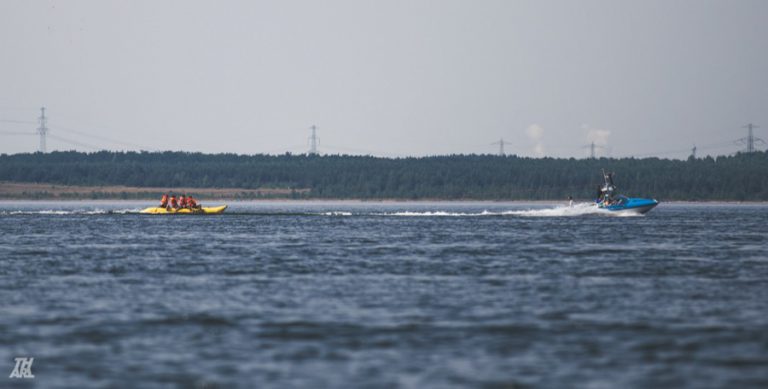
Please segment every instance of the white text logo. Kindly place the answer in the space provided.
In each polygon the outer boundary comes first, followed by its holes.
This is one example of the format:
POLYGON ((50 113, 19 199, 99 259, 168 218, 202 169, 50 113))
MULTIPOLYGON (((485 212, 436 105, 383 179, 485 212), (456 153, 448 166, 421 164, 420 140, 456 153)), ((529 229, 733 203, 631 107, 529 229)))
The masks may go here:
POLYGON ((15 358, 16 365, 8 378, 34 378, 31 369, 34 358, 15 358))

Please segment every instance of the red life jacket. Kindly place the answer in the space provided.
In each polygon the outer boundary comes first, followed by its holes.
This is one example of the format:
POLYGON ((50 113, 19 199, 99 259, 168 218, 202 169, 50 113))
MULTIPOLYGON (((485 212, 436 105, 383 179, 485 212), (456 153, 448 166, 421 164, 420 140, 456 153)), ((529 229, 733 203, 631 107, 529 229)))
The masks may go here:
POLYGON ((191 197, 188 197, 187 200, 187 205, 191 208, 196 207, 197 205, 196 201, 191 197))

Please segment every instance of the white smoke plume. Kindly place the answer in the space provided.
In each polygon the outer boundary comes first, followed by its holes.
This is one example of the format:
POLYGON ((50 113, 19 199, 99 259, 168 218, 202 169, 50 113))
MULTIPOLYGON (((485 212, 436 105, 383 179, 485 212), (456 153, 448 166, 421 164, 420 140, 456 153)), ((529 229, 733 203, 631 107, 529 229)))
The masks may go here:
POLYGON ((544 148, 542 142, 544 131, 543 127, 537 124, 531 124, 526 130, 527 135, 534 143, 533 151, 535 155, 540 157, 544 155, 544 148))
POLYGON ((585 124, 586 125, 581 125, 583 129, 587 130, 587 140, 590 142, 594 142, 596 145, 605 146, 608 144, 608 138, 612 132, 609 130, 607 130, 592 128, 585 124))

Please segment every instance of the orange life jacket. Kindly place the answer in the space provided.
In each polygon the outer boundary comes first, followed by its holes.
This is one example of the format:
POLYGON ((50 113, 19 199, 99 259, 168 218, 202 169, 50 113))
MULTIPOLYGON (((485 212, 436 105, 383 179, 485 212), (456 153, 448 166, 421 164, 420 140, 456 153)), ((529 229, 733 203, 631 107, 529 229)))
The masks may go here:
POLYGON ((178 207, 178 203, 176 197, 174 196, 172 196, 170 200, 171 204, 172 207, 176 208, 178 207))

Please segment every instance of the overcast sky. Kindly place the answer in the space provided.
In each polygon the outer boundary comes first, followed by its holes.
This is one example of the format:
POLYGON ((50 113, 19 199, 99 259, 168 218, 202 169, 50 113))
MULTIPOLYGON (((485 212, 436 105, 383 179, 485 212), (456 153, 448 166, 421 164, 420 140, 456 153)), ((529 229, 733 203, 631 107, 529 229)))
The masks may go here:
POLYGON ((768 0, 706 1, 511 1, 418 1, 36 1, 0 1, 0 153, 36 151, 39 139, 14 132, 33 132, 40 105, 47 107, 51 129, 48 149, 140 149, 246 153, 306 152, 310 125, 317 124, 320 152, 393 156, 497 152, 494 142, 504 137, 506 153, 530 156, 585 157, 590 151, 581 147, 595 140, 599 155, 685 157, 695 143, 703 154, 729 154, 740 148, 731 142, 746 135, 746 122, 762 125, 755 133, 768 141, 768 0))

